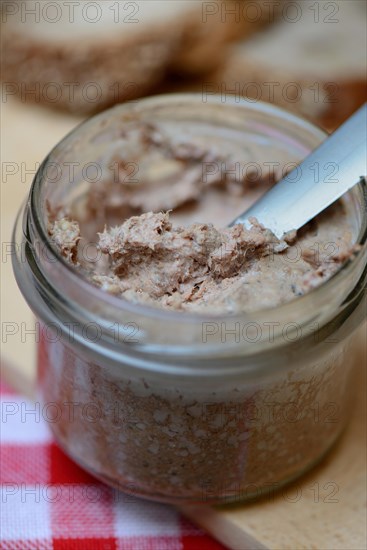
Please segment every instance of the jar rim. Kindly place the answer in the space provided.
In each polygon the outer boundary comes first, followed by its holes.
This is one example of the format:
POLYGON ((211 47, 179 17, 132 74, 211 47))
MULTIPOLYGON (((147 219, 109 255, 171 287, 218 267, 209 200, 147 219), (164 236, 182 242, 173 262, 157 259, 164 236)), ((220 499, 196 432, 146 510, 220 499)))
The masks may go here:
MULTIPOLYGON (((163 322, 199 325, 205 322, 232 321, 239 320, 243 322, 249 322, 259 319, 271 318, 275 313, 278 317, 287 318, 287 313, 291 311, 296 307, 303 310, 308 303, 314 309, 316 305, 323 302, 326 304, 325 295, 325 288, 336 290, 339 283, 362 254, 362 248, 367 244, 367 223, 365 219, 357 244, 361 245, 361 250, 357 251, 354 257, 347 259, 337 271, 325 281, 302 296, 296 297, 276 307, 264 308, 251 312, 221 313, 214 313, 179 311, 161 308, 139 303, 133 303, 120 297, 112 295, 94 285, 82 276, 78 272, 56 249, 48 235, 38 211, 36 197, 40 191, 43 181, 43 170, 52 157, 55 151, 63 147, 69 138, 90 122, 107 115, 113 116, 116 111, 120 113, 128 112, 134 105, 139 107, 173 104, 202 101, 202 94, 168 94, 150 97, 138 101, 115 106, 83 122, 75 128, 54 147, 41 165, 33 181, 27 205, 28 217, 27 222, 47 249, 47 253, 56 258, 65 274, 85 292, 111 307, 118 309, 122 313, 141 316, 163 322), (323 301, 319 298, 324 296, 323 301)), ((251 103, 244 101, 239 102, 233 98, 227 98, 225 103, 245 111, 257 112, 281 119, 309 132, 314 136, 320 139, 327 134, 309 122, 278 107, 261 102, 251 103)), ((208 103, 219 105, 223 105, 221 97, 212 95, 208 99, 208 103)), ((367 191, 365 185, 357 184, 362 195, 363 202, 367 205, 367 191)), ((28 243, 32 241, 28 227, 26 231, 28 243)))

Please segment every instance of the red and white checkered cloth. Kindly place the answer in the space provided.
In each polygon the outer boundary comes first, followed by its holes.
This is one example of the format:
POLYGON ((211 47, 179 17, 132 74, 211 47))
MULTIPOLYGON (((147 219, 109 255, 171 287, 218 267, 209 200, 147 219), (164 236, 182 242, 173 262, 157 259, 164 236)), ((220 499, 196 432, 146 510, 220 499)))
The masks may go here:
POLYGON ((0 549, 5 550, 206 550, 224 550, 223 546, 186 520, 171 506, 149 502, 116 491, 99 482, 76 465, 58 448, 42 415, 32 402, 13 392, 9 387, 1 385, 1 445, 0 449, 1 467, 1 518, 0 549))

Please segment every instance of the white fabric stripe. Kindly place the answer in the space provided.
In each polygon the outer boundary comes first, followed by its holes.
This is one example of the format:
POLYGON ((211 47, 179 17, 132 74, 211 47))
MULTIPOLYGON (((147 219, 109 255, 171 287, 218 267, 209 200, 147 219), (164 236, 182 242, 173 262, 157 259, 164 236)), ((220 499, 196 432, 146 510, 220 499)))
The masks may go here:
POLYGON ((46 499, 42 497, 42 492, 40 484, 27 485, 5 484, 0 487, 0 504, 1 508, 0 521, 0 525, 1 537, 3 541, 25 539, 46 539, 51 538, 50 504, 46 499))
POLYGON ((124 495, 124 498, 114 504, 115 519, 115 533, 117 537, 162 536, 174 536, 179 537, 181 534, 179 516, 178 512, 171 507, 167 505, 149 502, 124 495))
POLYGON ((46 422, 48 411, 50 419, 56 412, 50 408, 44 406, 39 401, 33 402, 25 398, 18 396, 7 396, 1 399, 1 412, 0 441, 2 445, 7 444, 32 445, 44 444, 52 441, 51 433, 46 422))

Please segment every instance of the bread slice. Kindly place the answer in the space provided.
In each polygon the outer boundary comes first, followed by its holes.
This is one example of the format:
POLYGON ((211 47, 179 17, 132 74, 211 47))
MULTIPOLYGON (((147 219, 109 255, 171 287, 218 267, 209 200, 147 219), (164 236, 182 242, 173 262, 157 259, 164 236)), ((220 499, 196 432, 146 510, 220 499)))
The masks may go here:
POLYGON ((254 101, 258 100, 269 101, 314 120, 331 130, 346 118, 362 103, 366 100, 366 72, 367 68, 366 45, 366 3, 359 0, 339 0, 333 2, 304 0, 286 8, 276 24, 246 41, 242 41, 233 47, 225 64, 212 80, 212 88, 210 82, 206 84, 209 93, 234 94, 247 97, 254 101))
MULTIPOLYGON (((120 101, 133 99, 144 95, 162 80, 169 67, 180 72, 201 72, 218 67, 224 44, 244 32, 244 17, 242 9, 248 0, 215 0, 211 2, 196 0, 111 0, 68 2, 63 1, 5 0, 2 12, 4 96, 19 94, 24 102, 31 100, 81 113, 90 113, 120 101), (231 7, 238 11, 239 17, 231 15, 231 7)), ((262 20, 251 25, 253 30, 258 28, 262 20)))
POLYGON ((185 21, 195 14, 199 2, 164 2, 164 10, 161 2, 153 0, 128 2, 102 1, 91 3, 84 1, 78 2, 72 15, 67 8, 73 7, 66 2, 37 2, 28 0, 24 2, 7 2, 3 10, 3 78, 6 82, 5 92, 9 94, 17 92, 23 101, 31 100, 56 106, 80 113, 88 113, 120 101, 142 96, 160 79, 174 52, 178 50, 185 21), (51 7, 56 4, 60 6, 60 10, 51 7))
POLYGON ((220 63, 225 61, 227 54, 226 45, 231 42, 249 37, 264 27, 271 24, 276 20, 284 6, 289 0, 229 0, 221 1, 202 2, 201 17, 195 19, 189 27, 184 32, 179 52, 174 58, 170 68, 173 74, 194 77, 204 73, 208 74, 218 67, 220 63))

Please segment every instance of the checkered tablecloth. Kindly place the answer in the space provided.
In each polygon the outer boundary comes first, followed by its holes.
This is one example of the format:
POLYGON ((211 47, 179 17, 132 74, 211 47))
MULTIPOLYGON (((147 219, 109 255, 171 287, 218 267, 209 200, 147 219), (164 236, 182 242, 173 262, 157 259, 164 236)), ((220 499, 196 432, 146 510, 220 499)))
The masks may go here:
POLYGON ((211 538, 184 518, 172 507, 138 499, 114 490, 99 482, 77 466, 58 448, 42 415, 35 404, 1 384, 1 445, 0 449, 1 467, 1 521, 0 548, 4 550, 164 550, 224 550, 223 546, 211 538))

